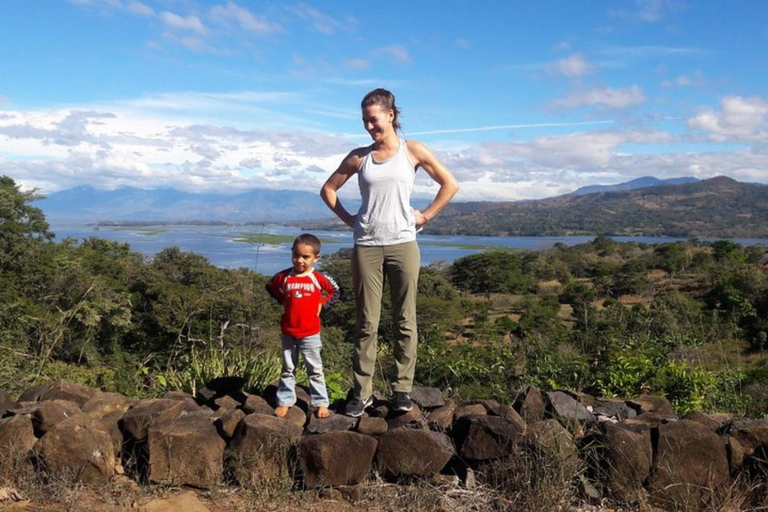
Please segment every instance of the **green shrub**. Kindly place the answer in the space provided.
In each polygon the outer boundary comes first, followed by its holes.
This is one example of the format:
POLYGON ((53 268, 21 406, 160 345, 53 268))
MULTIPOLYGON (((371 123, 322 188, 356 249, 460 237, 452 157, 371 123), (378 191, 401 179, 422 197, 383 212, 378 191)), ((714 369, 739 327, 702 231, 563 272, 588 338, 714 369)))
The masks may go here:
POLYGON ((653 386, 655 391, 667 397, 678 412, 684 413, 696 410, 705 410, 708 403, 708 398, 714 394, 717 382, 715 374, 702 368, 692 367, 683 361, 668 361, 660 370, 654 379, 653 386))
POLYGON ((161 394, 173 390, 179 390, 194 394, 207 383, 215 378, 227 376, 239 376, 245 379, 245 389, 250 392, 260 393, 269 384, 279 379, 282 366, 280 355, 275 351, 264 349, 247 350, 239 347, 224 349, 213 347, 206 347, 199 349, 193 347, 189 352, 180 355, 165 368, 154 371, 150 369, 145 373, 152 394, 161 394))

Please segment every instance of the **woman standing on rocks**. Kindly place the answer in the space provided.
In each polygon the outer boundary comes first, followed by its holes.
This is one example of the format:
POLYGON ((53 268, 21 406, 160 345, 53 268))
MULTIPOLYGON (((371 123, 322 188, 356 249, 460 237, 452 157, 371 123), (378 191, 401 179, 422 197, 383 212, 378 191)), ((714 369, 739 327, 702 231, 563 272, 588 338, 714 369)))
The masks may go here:
POLYGON ((372 403, 372 380, 377 350, 377 334, 381 310, 381 301, 385 276, 390 285, 395 337, 394 352, 398 377, 392 384, 394 409, 404 411, 412 410, 410 396, 415 370, 417 341, 416 296, 421 257, 415 234, 442 209, 458 191, 458 185, 454 177, 440 161, 420 142, 402 139, 397 132, 401 128, 398 119, 400 111, 396 105, 394 94, 384 89, 376 89, 366 94, 361 103, 363 126, 374 142, 370 145, 358 148, 349 153, 322 187, 321 196, 328 206, 340 219, 354 230, 354 247, 352 259, 353 283, 357 312, 356 338, 353 359, 354 385, 345 410, 346 415, 357 417, 372 403), (433 201, 423 212, 411 208, 410 201, 416 173, 421 167, 440 187, 433 201), (340 202, 336 192, 356 173, 363 202, 356 216, 349 213, 340 202))

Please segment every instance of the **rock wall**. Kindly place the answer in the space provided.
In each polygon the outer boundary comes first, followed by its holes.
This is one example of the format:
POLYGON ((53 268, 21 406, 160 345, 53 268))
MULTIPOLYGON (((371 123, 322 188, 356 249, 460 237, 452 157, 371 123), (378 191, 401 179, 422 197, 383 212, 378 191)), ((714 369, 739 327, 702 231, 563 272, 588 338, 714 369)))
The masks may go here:
POLYGON ((414 410, 404 413, 391 410, 388 401, 378 396, 363 418, 350 418, 337 413, 321 421, 311 413, 307 391, 299 388, 299 400, 284 419, 273 415, 274 385, 260 396, 244 392, 242 379, 233 377, 214 380, 196 396, 180 392, 169 392, 164 398, 135 400, 65 381, 50 382, 25 391, 16 401, 0 390, 0 475, 17 474, 21 465, 46 477, 64 477, 98 485, 122 473, 141 483, 159 483, 207 488, 226 483, 247 486, 285 481, 313 488, 356 485, 377 473, 395 482, 441 474, 458 475, 469 486, 475 473, 500 461, 524 458, 543 460, 542 471, 557 467, 568 480, 578 473, 586 477, 588 495, 630 502, 647 493, 660 506, 705 506, 742 472, 764 466, 768 437, 768 420, 731 420, 727 415, 694 413, 679 418, 664 397, 641 396, 626 400, 597 398, 562 391, 544 392, 532 387, 519 393, 512 406, 488 400, 458 406, 435 388, 413 389, 414 410))

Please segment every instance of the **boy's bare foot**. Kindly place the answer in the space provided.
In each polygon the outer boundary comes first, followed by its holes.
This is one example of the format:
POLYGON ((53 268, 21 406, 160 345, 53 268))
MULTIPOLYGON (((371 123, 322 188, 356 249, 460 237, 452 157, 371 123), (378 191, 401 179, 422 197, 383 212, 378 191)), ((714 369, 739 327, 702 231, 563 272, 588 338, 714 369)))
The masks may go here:
POLYGON ((316 411, 316 415, 318 419, 328 418, 331 414, 330 410, 326 407, 322 406, 319 406, 316 411))
POLYGON ((285 406, 279 406, 275 409, 275 413, 277 417, 284 418, 287 414, 289 407, 285 406))

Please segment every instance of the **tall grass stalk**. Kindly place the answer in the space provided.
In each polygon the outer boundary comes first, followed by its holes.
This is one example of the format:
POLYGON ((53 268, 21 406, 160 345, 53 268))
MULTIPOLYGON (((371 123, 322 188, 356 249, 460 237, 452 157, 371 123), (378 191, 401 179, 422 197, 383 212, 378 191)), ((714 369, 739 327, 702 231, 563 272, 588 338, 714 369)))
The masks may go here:
POLYGON ((222 348, 210 346, 200 349, 194 347, 188 352, 177 357, 172 366, 154 375, 153 386, 158 391, 182 390, 194 394, 214 378, 229 376, 241 377, 245 379, 245 390, 253 392, 261 392, 266 386, 279 378, 281 370, 281 360, 277 351, 266 349, 248 349, 240 347, 222 348))

